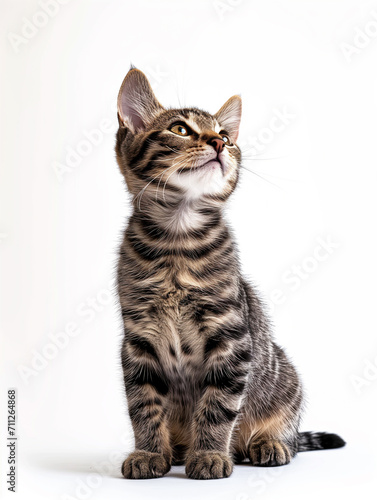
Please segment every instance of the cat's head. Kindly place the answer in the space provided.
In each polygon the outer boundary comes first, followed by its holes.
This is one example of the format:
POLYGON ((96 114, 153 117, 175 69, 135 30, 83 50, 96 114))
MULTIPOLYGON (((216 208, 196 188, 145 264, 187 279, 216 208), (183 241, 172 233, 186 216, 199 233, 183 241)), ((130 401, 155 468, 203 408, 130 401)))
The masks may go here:
POLYGON ((174 199, 207 200, 213 203, 225 201, 237 185, 241 157, 240 149, 236 144, 241 116, 241 99, 238 95, 232 97, 213 115, 196 108, 166 109, 157 100, 145 75, 133 67, 126 76, 119 91, 118 102, 118 113, 119 129, 117 135, 116 151, 118 163, 127 183, 128 188, 136 202, 141 199, 174 199))

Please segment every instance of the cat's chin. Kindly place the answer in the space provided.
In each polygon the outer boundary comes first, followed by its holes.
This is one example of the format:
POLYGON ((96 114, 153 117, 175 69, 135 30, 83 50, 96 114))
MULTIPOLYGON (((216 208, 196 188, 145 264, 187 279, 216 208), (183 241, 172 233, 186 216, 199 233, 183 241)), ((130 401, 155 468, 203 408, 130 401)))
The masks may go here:
POLYGON ((213 170, 219 168, 224 176, 225 174, 225 168, 221 161, 217 160, 210 160, 202 165, 202 166, 198 168, 203 169, 211 169, 213 170))
POLYGON ((209 169, 213 169, 220 168, 222 171, 222 165, 220 161, 216 159, 212 159, 208 161, 196 167, 195 166, 195 170, 209 169))
POLYGON ((179 170, 178 173, 182 175, 186 175, 191 173, 197 171, 211 170, 220 169, 223 175, 227 174, 228 169, 227 165, 221 159, 217 158, 218 159, 211 159, 199 165, 189 168, 187 168, 183 170, 179 170))
POLYGON ((192 198, 198 198, 205 195, 219 195, 223 193, 228 183, 227 169, 217 160, 210 160, 202 165, 180 173, 176 172, 170 177, 169 181, 186 192, 187 197, 192 198))

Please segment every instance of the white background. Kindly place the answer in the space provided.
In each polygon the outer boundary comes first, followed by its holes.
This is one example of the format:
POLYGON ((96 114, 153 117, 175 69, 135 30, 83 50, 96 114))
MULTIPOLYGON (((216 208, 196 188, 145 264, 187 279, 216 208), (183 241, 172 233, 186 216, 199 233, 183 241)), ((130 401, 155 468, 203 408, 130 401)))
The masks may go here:
POLYGON ((12 497, 6 490, 6 390, 12 386, 18 389, 18 499, 114 498, 182 498, 247 500, 257 498, 330 498, 347 495, 370 497, 375 491, 372 474, 376 472, 375 400, 377 384, 376 305, 376 265, 377 3, 357 0, 171 1, 71 0, 47 17, 36 0, 1 0, 2 53, 2 167, 0 228, 2 331, 1 443, 1 480, 4 497, 12 497), (113 281, 117 250, 129 210, 125 188, 115 160, 116 94, 131 62, 148 75, 160 101, 167 106, 194 105, 214 113, 232 94, 241 93, 244 105, 240 142, 245 146, 245 167, 240 184, 227 213, 236 235, 245 273, 254 280, 272 310, 277 338, 294 360, 304 380, 308 402, 302 429, 338 432, 348 443, 345 449, 300 454, 289 466, 274 470, 238 466, 230 479, 205 482, 189 481, 178 466, 163 479, 131 482, 120 478, 120 463, 133 444, 126 408, 119 358, 122 331, 113 281), (77 336, 58 335, 65 348, 51 348, 51 338, 68 329, 77 336), (105 130, 88 149, 86 134, 101 127, 105 130), (332 249, 316 254, 319 238, 332 242, 332 249), (69 167, 67 153, 80 150, 74 167, 69 167), (291 284, 296 265, 306 274, 291 284), (272 120, 278 113, 285 113, 285 122, 272 120), (258 152, 251 146, 256 137, 258 152))

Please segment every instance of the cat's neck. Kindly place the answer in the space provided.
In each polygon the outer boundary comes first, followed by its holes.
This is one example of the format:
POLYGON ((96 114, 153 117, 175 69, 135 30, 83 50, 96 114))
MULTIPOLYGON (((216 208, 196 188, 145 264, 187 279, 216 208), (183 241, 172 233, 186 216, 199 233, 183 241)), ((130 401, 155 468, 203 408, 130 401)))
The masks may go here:
POLYGON ((139 205, 134 205, 134 212, 133 217, 154 227, 156 232, 160 231, 167 234, 172 238, 176 237, 178 238, 189 233, 195 234, 197 232, 202 234, 208 232, 216 225, 221 225, 225 223, 223 217, 223 204, 209 200, 203 200, 182 198, 178 200, 170 199, 146 199, 139 205))

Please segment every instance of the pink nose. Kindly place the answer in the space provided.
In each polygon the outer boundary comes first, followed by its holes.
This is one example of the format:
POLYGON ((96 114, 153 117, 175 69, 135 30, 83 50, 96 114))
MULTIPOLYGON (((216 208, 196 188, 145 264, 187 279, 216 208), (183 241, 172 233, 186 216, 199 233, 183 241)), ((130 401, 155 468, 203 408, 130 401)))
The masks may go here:
POLYGON ((221 153, 225 146, 225 144, 223 140, 221 138, 213 137, 208 142, 209 145, 214 146, 212 147, 216 150, 217 154, 221 153))

